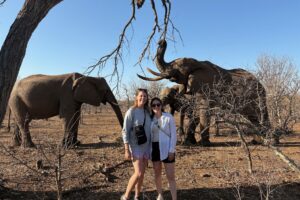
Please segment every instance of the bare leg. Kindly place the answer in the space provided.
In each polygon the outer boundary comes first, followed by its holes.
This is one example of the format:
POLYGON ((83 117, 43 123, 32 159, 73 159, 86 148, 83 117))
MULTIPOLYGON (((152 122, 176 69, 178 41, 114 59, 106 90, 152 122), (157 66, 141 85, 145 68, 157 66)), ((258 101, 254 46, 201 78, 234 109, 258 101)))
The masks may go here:
POLYGON ((148 164, 148 160, 144 159, 143 158, 142 172, 140 176, 139 177, 137 184, 135 186, 135 196, 138 197, 140 196, 140 194, 143 183, 144 176, 147 164, 148 164))
POLYGON ((153 164, 154 176, 155 174, 154 179, 155 183, 158 194, 161 194, 162 196, 162 162, 160 161, 154 161, 153 164))
POLYGON ((177 192, 176 188, 175 173, 175 163, 164 163, 167 179, 168 179, 170 192, 171 192, 172 200, 177 200, 177 192))
POLYGON ((130 196, 130 194, 133 189, 137 185, 135 194, 137 197, 140 193, 141 188, 143 180, 145 170, 147 162, 148 161, 142 158, 140 159, 134 159, 133 162, 134 169, 134 173, 129 180, 125 194, 125 196, 128 200, 130 196))

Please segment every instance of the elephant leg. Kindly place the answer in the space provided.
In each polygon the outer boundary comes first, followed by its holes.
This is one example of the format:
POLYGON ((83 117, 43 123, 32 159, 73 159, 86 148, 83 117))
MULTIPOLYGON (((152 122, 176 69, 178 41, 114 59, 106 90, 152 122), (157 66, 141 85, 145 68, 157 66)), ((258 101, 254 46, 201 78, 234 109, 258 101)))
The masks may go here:
POLYGON ((64 123, 64 138, 62 144, 65 148, 73 147, 79 144, 80 142, 77 140, 78 128, 80 117, 80 111, 78 111, 68 117, 66 117, 63 119, 64 123))
POLYGON ((220 120, 219 120, 218 116, 214 116, 213 120, 214 120, 213 124, 214 122, 214 126, 215 132, 214 130, 215 136, 220 136, 220 133, 219 128, 220 130, 219 124, 220 120))
POLYGON ((262 126, 259 121, 258 116, 248 116, 248 119, 252 122, 250 123, 254 124, 257 128, 258 126, 259 132, 254 134, 251 143, 255 145, 262 144, 264 143, 264 139, 262 138, 266 138, 266 132, 267 131, 263 130, 262 126))
POLYGON ((215 123, 215 128, 216 130, 215 134, 216 136, 220 136, 220 133, 219 128, 220 130, 219 124, 219 120, 218 119, 214 119, 216 120, 215 123))
POLYGON ((195 132, 196 128, 199 123, 199 117, 195 117, 189 116, 189 119, 187 132, 187 136, 185 140, 185 144, 196 144, 197 142, 195 138, 195 132))
POLYGON ((201 138, 201 140, 199 142, 200 145, 206 146, 210 146, 211 144, 210 140, 209 139, 209 125, 210 121, 208 116, 207 109, 202 109, 201 107, 200 112, 200 126, 201 134, 200 132, 201 138))
MULTIPOLYGON (((178 135, 179 135, 181 145, 184 141, 184 134, 185 136, 184 129, 184 124, 185 112, 181 110, 180 111, 180 124, 177 130, 178 135)), ((173 113, 172 115, 174 116, 174 111, 175 110, 171 111, 173 113)))
POLYGON ((21 144, 22 147, 27 148, 35 147, 34 143, 32 141, 29 129, 29 124, 31 120, 30 116, 29 115, 25 110, 20 109, 16 111, 15 117, 16 123, 15 132, 13 138, 13 142, 12 140, 13 145, 18 146, 21 144))
POLYGON ((26 148, 31 147, 29 148, 34 147, 35 147, 34 143, 32 141, 29 129, 29 124, 31 120, 30 119, 26 117, 24 122, 22 127, 22 125, 21 124, 20 129, 22 138, 21 145, 22 147, 26 148))
POLYGON ((15 124, 14 132, 12 138, 12 146, 20 146, 21 144, 21 135, 19 127, 16 125, 15 124))

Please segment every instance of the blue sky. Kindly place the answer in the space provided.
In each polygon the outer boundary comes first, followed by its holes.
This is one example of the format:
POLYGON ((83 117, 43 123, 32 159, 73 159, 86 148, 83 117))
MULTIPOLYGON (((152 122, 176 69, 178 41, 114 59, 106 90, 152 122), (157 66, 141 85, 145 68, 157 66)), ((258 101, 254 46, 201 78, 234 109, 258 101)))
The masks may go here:
MULTIPOLYGON (((286 56, 293 60, 299 70, 300 62, 300 0, 250 0, 246 1, 238 0, 172 0, 172 6, 171 17, 175 25, 179 29, 183 39, 183 45, 178 36, 176 45, 169 45, 166 57, 167 61, 180 57, 191 57, 201 60, 208 60, 226 69, 237 68, 254 69, 256 60, 260 55, 265 54, 276 56, 286 56)), ((65 0, 51 10, 32 35, 18 76, 22 78, 32 74, 58 74, 76 72, 84 72, 87 67, 96 63, 97 59, 108 53, 116 46, 121 30, 131 14, 130 0, 109 1, 99 0, 65 0)), ((135 74, 141 72, 140 68, 134 65, 137 61, 143 46, 152 28, 153 18, 150 2, 146 0, 144 7, 138 10, 136 18, 128 37, 131 41, 129 48, 124 50, 124 84, 136 77, 135 74)), ((0 9, 0 41, 2 45, 10 26, 13 22, 24 1, 20 0, 8 0, 0 9)), ((141 66, 155 69, 155 65, 150 61, 145 60, 141 66)), ((100 76, 105 76, 113 66, 108 62, 106 69, 100 76)), ((156 5, 161 11, 160 1, 156 5)), ((155 52, 156 45, 151 49, 155 52)))

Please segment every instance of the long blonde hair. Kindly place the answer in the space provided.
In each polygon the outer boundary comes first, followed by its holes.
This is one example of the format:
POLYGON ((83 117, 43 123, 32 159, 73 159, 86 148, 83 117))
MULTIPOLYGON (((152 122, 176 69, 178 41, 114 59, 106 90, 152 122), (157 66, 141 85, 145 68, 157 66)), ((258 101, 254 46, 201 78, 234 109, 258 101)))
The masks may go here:
POLYGON ((134 105, 131 107, 136 108, 138 107, 138 96, 139 92, 144 92, 146 94, 147 98, 147 100, 145 104, 144 105, 144 109, 148 111, 149 112, 150 112, 149 105, 149 97, 147 89, 139 88, 138 88, 135 94, 135 96, 134 105))

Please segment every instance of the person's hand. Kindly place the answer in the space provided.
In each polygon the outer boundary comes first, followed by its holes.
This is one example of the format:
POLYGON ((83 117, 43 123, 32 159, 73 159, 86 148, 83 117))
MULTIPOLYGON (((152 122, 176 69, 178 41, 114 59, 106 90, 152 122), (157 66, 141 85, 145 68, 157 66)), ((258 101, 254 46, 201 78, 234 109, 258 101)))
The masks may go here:
POLYGON ((131 160, 132 155, 131 157, 131 151, 130 153, 129 149, 125 149, 125 160, 131 160))
POLYGON ((169 151, 168 156, 168 160, 171 161, 175 159, 175 153, 170 153, 169 151))

